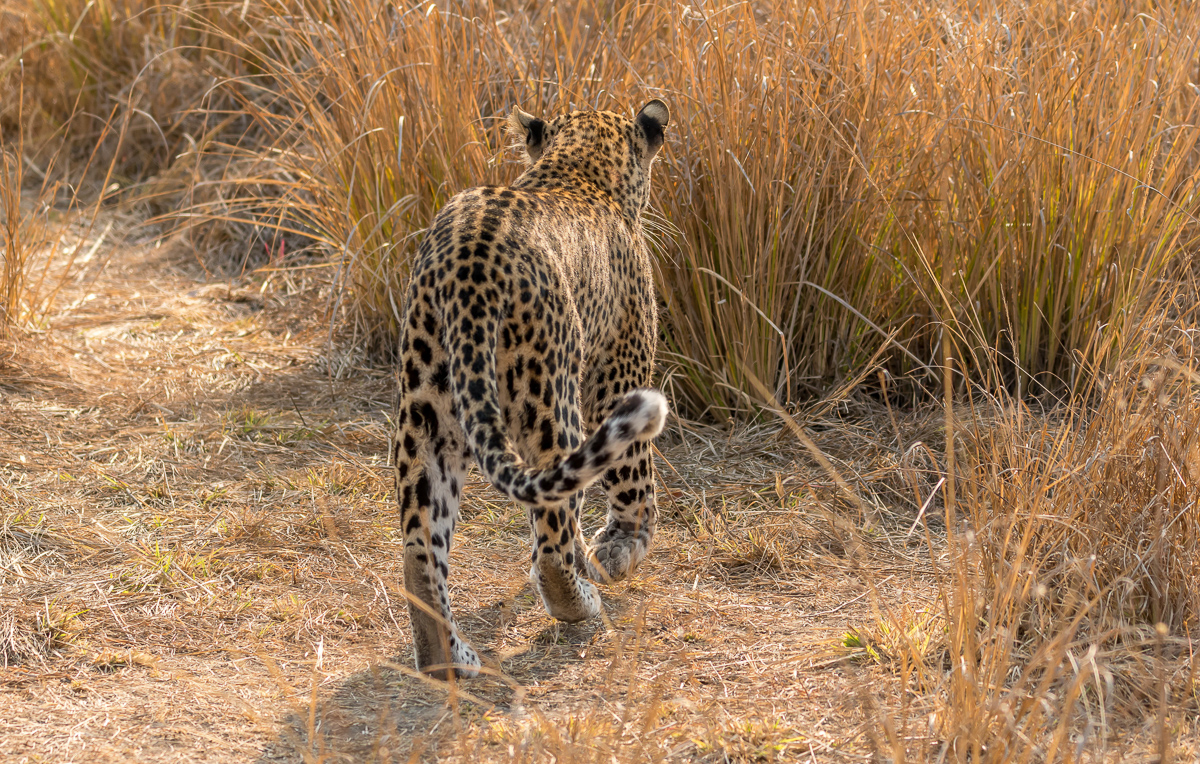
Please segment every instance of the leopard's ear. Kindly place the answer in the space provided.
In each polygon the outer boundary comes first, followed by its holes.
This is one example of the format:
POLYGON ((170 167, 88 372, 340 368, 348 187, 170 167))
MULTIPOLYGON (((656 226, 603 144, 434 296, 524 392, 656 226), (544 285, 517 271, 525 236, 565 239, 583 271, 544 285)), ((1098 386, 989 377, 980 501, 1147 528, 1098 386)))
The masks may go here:
POLYGON ((668 107, 661 100, 655 99, 647 103, 636 116, 635 120, 645 134, 648 152, 648 156, 652 158, 664 144, 664 129, 669 123, 670 115, 668 107))
POLYGON ((518 106, 514 108, 508 119, 509 134, 522 142, 531 161, 535 161, 542 155, 546 142, 546 124, 543 120, 523 111, 518 106))

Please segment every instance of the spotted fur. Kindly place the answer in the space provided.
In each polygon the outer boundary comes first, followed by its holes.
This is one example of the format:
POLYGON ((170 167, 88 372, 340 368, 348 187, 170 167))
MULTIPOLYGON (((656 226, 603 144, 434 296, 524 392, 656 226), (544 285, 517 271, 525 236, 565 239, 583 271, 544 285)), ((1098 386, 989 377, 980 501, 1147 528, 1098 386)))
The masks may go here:
POLYGON ((450 670, 470 676, 480 664, 477 654, 459 637, 451 611, 447 586, 448 560, 468 458, 472 458, 495 488, 528 507, 533 546, 530 576, 550 615, 576 622, 598 614, 601 601, 591 579, 606 582, 627 576, 646 555, 655 530, 656 509, 648 442, 661 431, 668 407, 663 395, 649 388, 657 333, 651 262, 639 218, 649 199, 651 164, 662 144, 670 113, 661 101, 653 100, 632 120, 607 112, 572 112, 547 122, 518 110, 509 118, 510 133, 523 143, 531 165, 510 187, 478 187, 455 195, 436 216, 414 263, 399 344, 399 396, 392 459, 404 538, 404 572, 418 668, 443 676, 450 670), (608 519, 588 546, 580 536, 581 491, 598 478, 608 497, 608 519))

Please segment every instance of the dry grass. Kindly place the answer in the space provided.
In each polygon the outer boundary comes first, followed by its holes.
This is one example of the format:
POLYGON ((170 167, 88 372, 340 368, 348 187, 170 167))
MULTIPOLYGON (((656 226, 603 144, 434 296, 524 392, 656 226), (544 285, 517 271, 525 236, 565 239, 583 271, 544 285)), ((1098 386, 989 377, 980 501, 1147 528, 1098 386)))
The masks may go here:
MULTIPOLYGON (((85 251, 83 241, 89 238, 104 199, 88 204, 82 203, 78 190, 65 181, 54 179, 56 163, 63 151, 55 151, 45 171, 39 170, 31 161, 23 130, 15 133, 15 143, 10 143, 0 130, 0 295, 0 341, 8 339, 15 333, 42 327, 59 291, 79 261, 90 262, 107 234, 107 230, 85 251), (76 240, 73 247, 65 243, 72 238, 76 240)), ((24 78, 18 77, 15 101, 18 116, 23 114, 25 101, 24 78)))
POLYGON ((0 68, 5 272, 0 373, 0 721, 8 754, 20 760, 585 761, 1166 761, 1199 755, 1194 650, 1200 551, 1200 393, 1195 337, 1195 49, 1200 17, 1176 4, 957 2, 898 7, 883 2, 711 4, 371 5, 360 0, 219 2, 185 9, 160 3, 18 3, 1 9, 0 68), (725 428, 678 419, 660 444, 664 515, 656 551, 634 580, 606 590, 603 622, 566 627, 546 618, 525 582, 524 518, 476 479, 469 487, 452 584, 464 632, 488 657, 491 674, 447 687, 412 673, 392 503, 382 465, 391 374, 368 351, 389 348, 407 261, 433 211, 459 188, 513 177, 497 128, 512 104, 546 113, 585 105, 628 110, 653 95, 670 100, 675 121, 656 184, 655 236, 664 313, 663 381, 680 412, 725 428), (235 277, 207 284, 206 267, 235 277))
POLYGON ((799 6, 786 2, 598 5, 585 1, 517 9, 495 3, 374 5, 357 0, 315 6, 302 0, 274 0, 247 6, 247 24, 273 33, 244 44, 265 73, 235 85, 287 92, 295 114, 266 106, 251 111, 274 138, 271 172, 249 182, 273 181, 283 199, 277 225, 308 233, 329 247, 344 274, 343 304, 361 343, 389 355, 408 266, 427 221, 450 195, 470 185, 505 181, 517 173, 500 135, 503 118, 515 103, 546 115, 584 106, 628 111, 654 96, 673 104, 673 123, 656 182, 654 237, 658 240, 666 378, 678 404, 694 417, 718 420, 755 411, 767 400, 749 381, 758 376, 775 399, 790 406, 879 365, 908 396, 937 392, 943 325, 957 339, 962 373, 992 389, 1077 391, 1095 366, 1111 369, 1113 349, 1132 334, 1170 268, 1195 245, 1197 145, 1194 66, 1200 19, 1182 6, 1141 3, 929 3, 899 7, 881 1, 839 0, 799 6))
MULTIPOLYGON (((656 551, 635 580, 607 589, 604 622, 564 627, 546 617, 527 585, 522 512, 475 480, 469 485, 452 580, 465 634, 484 650, 494 675, 448 687, 412 675, 392 500, 382 463, 390 375, 328 352, 326 326, 306 308, 336 288, 324 269, 267 272, 251 278, 209 285, 182 243, 150 237, 93 260, 70 280, 44 334, 18 340, 0 375, 0 506, 1 684, 9 750, 26 759, 170 761, 207 755, 218 760, 388 761, 420 753, 453 761, 678 761, 1041 760, 1079 749, 1098 759, 1135 759, 1157 750, 1165 733, 1176 756, 1188 756, 1195 708, 1189 626, 1194 616, 1194 512, 1165 525, 1154 518, 1184 511, 1196 464, 1187 360, 1162 377, 1131 366, 1112 381, 1094 409, 1038 411, 999 399, 956 407, 956 503, 946 508, 945 414, 937 405, 905 412, 846 398, 812 410, 803 431, 828 469, 787 429, 758 426, 722 430, 677 421, 662 444, 663 518, 656 551), (1111 533, 1115 511, 1169 533, 1111 533)), ((1183 341, 1160 352, 1188 359, 1183 341)))
POLYGON ((506 181, 517 171, 503 150, 500 124, 514 103, 548 114, 585 105, 627 110, 653 96, 676 103, 676 119, 658 177, 654 234, 659 243, 666 383, 690 416, 717 421, 758 411, 767 400, 749 381, 757 376, 775 399, 790 407, 841 382, 873 383, 876 366, 890 373, 893 392, 920 397, 936 392, 944 332, 955 338, 962 373, 979 385, 1016 392, 1079 390, 1096 367, 1110 372, 1148 306, 1172 283, 1164 277, 1195 244, 1197 150, 1193 62, 1200 20, 1172 4, 988 2, 986 7, 950 2, 896 8, 878 0, 835 0, 801 8, 784 2, 596 5, 586 1, 518 10, 482 0, 451 8, 417 3, 377 7, 361 0, 222 2, 182 8, 156 1, 31 3, 11 2, 1 86, 15 93, 17 53, 39 98, 20 122, 24 134, 68 138, 63 175, 83 176, 75 155, 99 156, 105 194, 135 190, 176 221, 194 225, 197 253, 225 272, 280 261, 315 242, 341 272, 334 302, 358 344, 385 357, 391 352, 408 263, 428 219, 451 194, 471 184, 506 181))
POLYGON ((1159 760, 1170 759, 1180 730, 1198 711, 1191 657, 1200 570, 1197 541, 1200 537, 1194 487, 1200 474, 1200 387, 1191 337, 1164 331, 1155 349, 1119 372, 1088 410, 1077 408, 1038 417, 1020 403, 1009 403, 997 415, 965 421, 956 502, 945 511, 964 531, 951 536, 951 560, 942 583, 951 654, 958 663, 946 679, 947 702, 957 712, 943 715, 942 735, 958 750, 1003 761, 1080 756, 1085 749, 1104 759, 1119 749, 1109 737, 1114 724, 1147 723, 1154 729, 1159 760), (1029 701, 1053 694, 1054 705, 1029 701))
POLYGON ((222 79, 240 75, 239 60, 221 47, 225 36, 243 31, 229 3, 179 5, 152 0, 7 0, 0 5, 4 25, 0 37, 0 132, 25 136, 29 161, 57 179, 69 182, 91 200, 98 195, 136 197, 160 210, 174 206, 195 170, 197 153, 226 134, 253 136, 251 121, 237 110, 237 100, 212 91, 222 79), (15 96, 21 87, 34 96, 20 111, 15 96))
MULTIPOLYGON (((502 674, 447 690, 411 675, 392 498, 382 465, 389 376, 366 367, 333 377, 322 349, 326 328, 302 308, 333 287, 313 270, 226 285, 199 283, 184 251, 151 240, 126 248, 99 273, 79 273, 46 334, 17 348, 22 366, 5 366, 0 407, 0 501, 5 519, 0 594, 15 620, 3 624, 6 741, 15 756, 68 760, 177 760, 210 749, 213 738, 234 741, 219 754, 226 759, 384 760, 423 748, 447 758, 539 759, 592 760, 600 751, 624 759, 713 760, 816 753, 857 760, 868 750, 851 689, 878 668, 854 665, 839 635, 871 617, 864 589, 823 508, 833 490, 775 430, 734 434, 699 429, 667 449, 665 519, 655 560, 634 581, 609 589, 607 621, 566 628, 546 618, 527 584, 524 522, 519 508, 471 482, 453 581, 465 630, 502 674), (728 466, 714 476, 714 458, 728 466)), ((907 576, 893 594, 929 593, 930 581, 907 576)), ((891 560, 886 544, 871 542, 869 555, 891 560)))

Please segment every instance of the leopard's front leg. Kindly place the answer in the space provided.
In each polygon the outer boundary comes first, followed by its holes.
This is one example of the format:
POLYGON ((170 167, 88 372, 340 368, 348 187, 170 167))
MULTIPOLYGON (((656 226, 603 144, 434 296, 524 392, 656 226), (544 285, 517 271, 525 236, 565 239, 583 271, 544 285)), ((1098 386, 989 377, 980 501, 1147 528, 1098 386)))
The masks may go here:
POLYGON ((568 622, 577 622, 596 616, 601 610, 600 596, 594 585, 580 575, 576 566, 576 550, 580 547, 578 521, 573 509, 565 503, 532 508, 530 514, 533 537, 532 563, 530 577, 549 614, 556 619, 568 622))
MULTIPOLYGON (((607 496, 608 509, 606 523, 594 536, 587 558, 588 577, 599 582, 612 582, 630 575, 646 556, 653 540, 657 519, 652 451, 649 442, 638 442, 631 445, 620 460, 599 481, 607 496)), ((622 327, 604 349, 597 354, 585 381, 586 411, 589 422, 597 423, 603 420, 627 392, 635 388, 649 386, 652 381, 656 324, 653 308, 646 302, 630 300, 622 327)))

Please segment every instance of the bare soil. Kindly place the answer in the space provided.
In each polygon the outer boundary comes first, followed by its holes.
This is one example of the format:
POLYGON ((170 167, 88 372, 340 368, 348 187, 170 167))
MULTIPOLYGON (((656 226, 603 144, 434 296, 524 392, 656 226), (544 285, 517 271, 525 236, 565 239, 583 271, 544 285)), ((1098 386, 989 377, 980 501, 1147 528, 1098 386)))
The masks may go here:
MULTIPOLYGON (((871 629, 879 608, 906 609, 914 623, 930 623, 934 589, 913 495, 930 489, 893 479, 901 451, 869 422, 819 433, 820 445, 857 485, 869 485, 885 514, 868 520, 839 500, 836 485, 782 429, 721 432, 674 421, 661 443, 662 518, 655 550, 633 580, 604 588, 605 618, 570 627, 549 619, 529 588, 526 528, 520 507, 499 498, 473 472, 453 557, 453 598, 465 634, 484 654, 492 675, 445 686, 414 674, 400 565, 401 541, 385 458, 392 385, 389 373, 331 345, 327 309, 333 272, 327 268, 266 269, 231 280, 211 280, 183 242, 159 239, 120 220, 91 265, 66 285, 48 327, 0 348, 0 760, 21 762, 386 761, 422 759, 604 761, 838 761, 871 758, 885 710, 899 705, 895 672, 846 634, 871 629)), ((600 524, 600 503, 589 498, 588 526, 600 524)))

